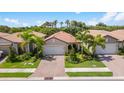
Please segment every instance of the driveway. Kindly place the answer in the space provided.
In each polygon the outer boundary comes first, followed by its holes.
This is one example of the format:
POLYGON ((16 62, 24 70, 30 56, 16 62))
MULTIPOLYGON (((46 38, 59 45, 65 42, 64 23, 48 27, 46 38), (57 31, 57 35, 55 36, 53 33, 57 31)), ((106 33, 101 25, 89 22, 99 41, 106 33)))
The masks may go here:
POLYGON ((42 61, 41 62, 36 70, 31 76, 34 77, 54 77, 65 76, 64 63, 64 56, 54 56, 54 57, 47 59, 40 60, 42 61))
POLYGON ((123 56, 115 55, 101 55, 100 58, 105 65, 113 72, 113 76, 124 76, 124 57, 123 56))

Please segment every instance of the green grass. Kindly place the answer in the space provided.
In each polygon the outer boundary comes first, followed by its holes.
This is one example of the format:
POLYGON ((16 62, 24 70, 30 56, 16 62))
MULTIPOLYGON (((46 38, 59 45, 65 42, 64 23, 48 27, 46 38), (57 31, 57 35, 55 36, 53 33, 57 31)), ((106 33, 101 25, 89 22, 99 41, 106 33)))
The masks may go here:
POLYGON ((13 62, 8 62, 6 61, 1 64, 0 63, 0 68, 35 68, 39 65, 40 61, 40 60, 39 58, 36 62, 32 62, 32 59, 28 60, 23 61, 25 62, 15 62, 11 63, 13 62), (33 65, 29 64, 27 63, 33 63, 33 65))
POLYGON ((66 72, 68 76, 73 77, 88 77, 93 76, 91 77, 99 76, 103 77, 104 76, 112 76, 113 75, 112 72, 66 72))
POLYGON ((27 77, 31 75, 33 73, 23 73, 19 72, 21 73, 0 73, 0 77, 27 77))
POLYGON ((80 63, 76 64, 74 64, 70 62, 65 62, 65 68, 83 68, 81 67, 86 68, 90 67, 88 68, 97 67, 107 67, 101 62, 96 60, 93 60, 89 61, 84 61, 80 63))

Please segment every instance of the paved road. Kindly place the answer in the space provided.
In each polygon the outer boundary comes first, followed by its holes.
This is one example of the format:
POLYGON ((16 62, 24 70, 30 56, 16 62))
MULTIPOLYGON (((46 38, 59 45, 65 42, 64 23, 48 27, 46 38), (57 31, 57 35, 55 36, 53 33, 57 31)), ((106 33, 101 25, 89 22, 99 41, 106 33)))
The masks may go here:
POLYGON ((117 55, 105 55, 101 57, 102 62, 113 72, 113 76, 124 76, 124 57, 117 55))
POLYGON ((33 77, 54 77, 65 76, 64 63, 64 56, 54 56, 52 59, 48 60, 45 59, 43 60, 42 61, 39 65, 35 72, 30 76, 33 77))

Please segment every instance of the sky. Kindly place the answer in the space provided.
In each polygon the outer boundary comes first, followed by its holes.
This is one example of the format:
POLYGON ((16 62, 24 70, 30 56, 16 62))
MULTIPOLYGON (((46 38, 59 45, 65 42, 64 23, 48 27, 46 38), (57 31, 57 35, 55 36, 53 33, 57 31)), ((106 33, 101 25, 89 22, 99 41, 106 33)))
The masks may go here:
POLYGON ((40 25, 46 21, 51 21, 58 20, 58 22, 64 21, 63 22, 68 19, 69 20, 75 20, 84 22, 88 25, 95 25, 100 22, 102 22, 108 25, 124 25, 124 13, 120 12, 109 12, 111 13, 107 12, 0 12, 0 25, 6 25, 12 27, 22 27, 29 26, 40 25))

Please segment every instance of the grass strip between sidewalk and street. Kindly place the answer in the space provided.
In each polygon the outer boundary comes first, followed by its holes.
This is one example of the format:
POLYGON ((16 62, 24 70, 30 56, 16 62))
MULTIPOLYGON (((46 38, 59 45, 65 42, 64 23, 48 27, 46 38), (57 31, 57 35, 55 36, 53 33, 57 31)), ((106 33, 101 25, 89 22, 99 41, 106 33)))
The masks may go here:
POLYGON ((31 75, 33 73, 29 73, 25 72, 26 73, 22 72, 19 72, 15 73, 0 73, 0 77, 27 77, 31 75))
POLYGON ((101 77, 103 77, 106 76, 104 77, 109 76, 113 76, 113 73, 111 72, 66 72, 69 77, 98 77, 96 76, 101 77))

